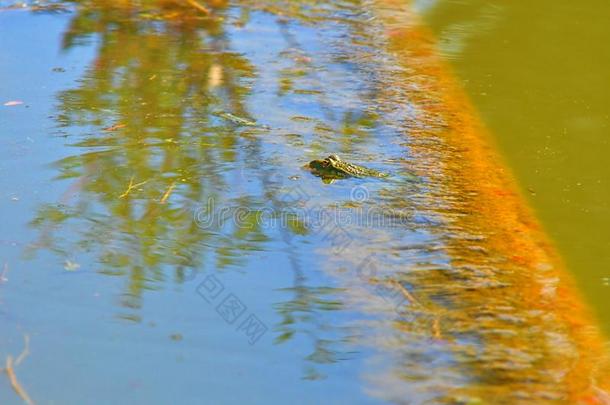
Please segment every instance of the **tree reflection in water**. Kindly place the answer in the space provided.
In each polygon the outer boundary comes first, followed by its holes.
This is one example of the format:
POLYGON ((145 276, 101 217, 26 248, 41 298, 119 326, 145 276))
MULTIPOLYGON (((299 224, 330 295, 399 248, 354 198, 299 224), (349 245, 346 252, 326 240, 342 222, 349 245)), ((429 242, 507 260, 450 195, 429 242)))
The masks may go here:
MULTIPOLYGON (((182 284, 201 271, 238 268, 248 262, 250 254, 273 247, 286 253, 292 270, 291 299, 276 303, 275 343, 286 343, 299 334, 311 339, 313 351, 306 358, 306 379, 323 379, 323 366, 351 358, 355 345, 373 347, 385 361, 382 372, 367 372, 371 395, 398 402, 410 395, 417 400, 446 402, 498 396, 528 400, 559 400, 589 389, 594 376, 581 359, 584 340, 569 329, 575 325, 549 304, 559 302, 552 293, 540 304, 535 295, 553 282, 555 273, 548 272, 546 247, 531 249, 524 258, 509 256, 507 249, 529 247, 537 243, 513 237, 506 229, 534 232, 512 218, 525 214, 488 196, 496 185, 485 176, 499 167, 480 163, 476 143, 466 144, 455 139, 471 140, 470 117, 443 94, 445 88, 425 34, 399 26, 392 29, 371 23, 370 6, 358 1, 325 2, 221 1, 206 3, 213 16, 195 11, 185 2, 150 2, 143 6, 127 1, 111 3, 91 0, 73 3, 76 11, 62 41, 65 50, 91 42, 97 45, 96 57, 77 87, 60 93, 57 123, 78 153, 55 163, 59 179, 75 179, 60 203, 42 206, 32 224, 41 234, 33 249, 51 249, 63 259, 80 253, 91 255, 102 273, 127 279, 121 302, 136 322, 145 291, 163 287, 169 279, 182 284), (413 223, 389 230, 350 225, 353 246, 339 255, 296 217, 279 231, 263 227, 256 218, 267 208, 277 213, 312 202, 287 199, 294 187, 287 178, 295 160, 318 157, 330 150, 388 161, 394 152, 396 181, 369 184, 374 197, 362 204, 378 204, 410 213, 413 223), (201 227, 194 218, 209 197, 222 207, 248 207, 248 213, 237 226, 201 227), (310 283, 303 253, 313 251, 300 237, 310 238, 327 271, 340 287, 310 283), (414 293, 419 303, 391 309, 370 286, 385 282, 414 293), (294 34, 298 23, 312 28, 306 34, 333 32, 332 50, 315 53, 294 34), (354 272, 372 252, 380 257, 377 272, 368 278, 354 272), (248 28, 255 18, 269 18, 280 37, 248 28), (336 324, 339 314, 358 309, 374 319, 336 324), (405 162, 426 181, 417 185, 400 177, 405 162), (222 117, 225 113, 270 126, 245 126, 222 117), (403 41, 385 43, 381 34, 395 35, 402 29, 408 30, 403 41), (256 115, 271 98, 275 102, 272 116, 256 115), (236 36, 250 48, 244 53, 236 36), (560 354, 552 344, 565 344, 560 354)), ((343 194, 345 186, 320 191, 320 183, 298 182, 324 206, 356 204, 343 194)), ((398 17, 380 12, 386 22, 398 17)))

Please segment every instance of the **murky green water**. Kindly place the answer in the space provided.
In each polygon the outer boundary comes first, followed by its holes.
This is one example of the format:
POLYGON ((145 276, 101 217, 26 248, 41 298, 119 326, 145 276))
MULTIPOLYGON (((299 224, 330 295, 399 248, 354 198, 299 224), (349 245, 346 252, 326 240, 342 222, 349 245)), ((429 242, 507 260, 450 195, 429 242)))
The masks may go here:
MULTIPOLYGON (((494 246, 492 231, 477 223, 478 213, 471 208, 477 192, 439 163, 438 155, 460 156, 439 138, 416 136, 414 128, 435 131, 449 126, 439 118, 423 117, 408 95, 417 88, 408 83, 409 66, 402 66, 386 48, 386 32, 370 3, 231 2, 214 10, 221 18, 207 19, 181 9, 131 9, 85 0, 44 12, 11 9, 0 11, 0 211, 2 216, 0 306, 0 359, 21 353, 24 335, 30 336, 30 354, 14 371, 37 403, 398 403, 504 401, 562 401, 569 395, 561 379, 582 354, 551 306, 532 309, 520 295, 528 275, 494 246), (391 174, 388 179, 348 179, 325 185, 301 166, 331 153, 391 174)), ((7 378, 0 378, 0 400, 19 404, 7 378)), ((566 180, 565 169, 537 161, 549 173, 566 180)), ((523 182, 541 198, 551 199, 549 188, 523 182)), ((424 12, 431 18, 446 7, 441 2, 424 12)), ((553 282, 541 269, 540 284, 553 282)))
POLYGON ((610 147, 608 136, 610 128, 610 50, 607 45, 610 40, 610 6, 605 0, 589 0, 584 2, 548 1, 525 2, 483 1, 457 1, 421 2, 420 7, 427 22, 439 37, 444 54, 449 58, 485 121, 493 132, 523 188, 582 288, 585 296, 595 308, 606 331, 610 332, 610 167, 607 163, 610 147))

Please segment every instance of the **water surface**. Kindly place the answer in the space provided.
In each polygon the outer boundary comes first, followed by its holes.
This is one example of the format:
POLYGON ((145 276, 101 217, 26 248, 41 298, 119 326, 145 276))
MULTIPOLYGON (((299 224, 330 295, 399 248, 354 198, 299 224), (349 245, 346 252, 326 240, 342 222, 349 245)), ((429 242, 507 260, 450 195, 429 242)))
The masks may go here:
MULTIPOLYGON (((580 303, 557 279, 560 271, 545 253, 514 255, 480 206, 498 206, 478 182, 464 175, 471 152, 458 141, 462 130, 449 119, 460 112, 443 103, 443 86, 433 71, 421 70, 421 54, 387 20, 411 22, 402 7, 353 2, 319 3, 218 2, 211 19, 182 8, 130 8, 93 1, 66 3, 66 8, 34 12, 13 9, 0 12, 0 77, 5 78, 0 101, 19 100, 25 104, 0 109, 3 232, 0 247, 7 281, 0 285, 1 348, 3 356, 21 352, 25 333, 30 337, 30 356, 15 370, 31 396, 42 403, 168 403, 179 397, 181 403, 289 402, 304 403, 396 403, 505 401, 562 401, 595 389, 591 375, 604 375, 600 349, 593 346, 587 355, 563 304, 580 314, 580 303), (389 179, 351 179, 325 184, 301 166, 330 153, 390 173, 389 179)), ((1 379, 2 398, 17 401, 6 379, 1 379)), ((583 330, 597 337, 595 324, 579 317, 583 330)))
POLYGON ((606 333, 610 333, 610 296, 609 292, 610 262, 610 189, 608 185, 610 170, 606 162, 610 149, 608 134, 610 126, 610 80, 607 73, 610 68, 610 52, 606 44, 610 39, 608 24, 610 8, 604 0, 590 0, 578 3, 543 1, 533 3, 492 1, 449 1, 421 2, 420 7, 426 21, 438 36, 442 52, 452 63, 486 123, 493 131, 500 147, 519 178, 521 185, 582 288, 585 296, 594 307, 606 333))

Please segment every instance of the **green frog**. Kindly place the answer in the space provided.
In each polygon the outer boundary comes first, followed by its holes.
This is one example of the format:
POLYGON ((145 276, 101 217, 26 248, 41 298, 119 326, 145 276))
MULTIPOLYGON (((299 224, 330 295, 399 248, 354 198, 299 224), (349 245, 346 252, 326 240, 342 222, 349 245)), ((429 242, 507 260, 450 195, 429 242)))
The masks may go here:
POLYGON ((383 173, 373 169, 371 169, 341 160, 336 154, 332 154, 322 160, 314 160, 305 165, 305 168, 311 171, 315 175, 322 178, 325 183, 331 183, 337 179, 343 179, 351 177, 361 178, 366 177, 376 177, 380 178, 387 177, 388 173, 383 173))

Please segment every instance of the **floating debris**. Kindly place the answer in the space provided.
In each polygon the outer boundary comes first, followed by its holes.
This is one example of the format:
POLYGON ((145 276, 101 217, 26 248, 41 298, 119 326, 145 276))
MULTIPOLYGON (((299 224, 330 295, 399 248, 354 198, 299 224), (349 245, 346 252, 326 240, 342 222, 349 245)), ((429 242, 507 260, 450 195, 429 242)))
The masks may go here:
POLYGON ((19 382, 14 371, 15 367, 19 366, 24 359, 29 355, 29 335, 25 334, 24 337, 24 348, 21 354, 14 361, 12 356, 7 356, 6 360, 5 367, 2 371, 6 372, 10 382, 10 384, 13 389, 22 400, 28 405, 33 405, 34 403, 27 392, 19 382))
POLYGON ((133 183, 134 179, 134 176, 132 176, 130 180, 130 182, 125 192, 119 196, 119 199, 121 199, 127 196, 131 191, 132 190, 137 187, 145 184, 149 181, 148 180, 135 184, 133 183))
POLYGON ((160 201, 161 204, 165 204, 165 203, 171 194, 173 190, 175 187, 175 182, 173 182, 166 191, 162 197, 160 201))
POLYGON ((79 269, 80 268, 80 264, 77 263, 70 260, 66 260, 64 263, 64 269, 67 271, 75 271, 79 269))
POLYGON ((230 113, 226 112, 221 112, 216 114, 216 115, 233 123, 237 125, 242 126, 256 127, 268 129, 269 127, 265 125, 261 125, 254 121, 246 118, 240 117, 230 113))
POLYGON ((230 121, 238 125, 253 126, 257 126, 256 122, 245 118, 239 117, 233 114, 225 112, 223 112, 218 114, 220 117, 230 121))
POLYGON ((4 264, 2 273, 0 275, 0 284, 2 284, 8 281, 8 279, 6 276, 8 272, 9 268, 8 263, 5 262, 4 264))
POLYGON ((210 15, 211 13, 211 11, 209 9, 198 2, 194 0, 186 0, 186 2, 192 6, 206 15, 210 15))
POLYGON ((25 102, 18 100, 14 100, 6 102, 2 105, 7 106, 15 106, 23 104, 25 102))
POLYGON ((210 88, 214 88, 220 86, 223 82, 223 73, 222 66, 218 64, 212 64, 209 70, 208 77, 208 85, 210 88))
POLYGON ((104 128, 103 127, 103 131, 111 132, 126 127, 126 124, 118 123, 114 124, 114 125, 104 128))

